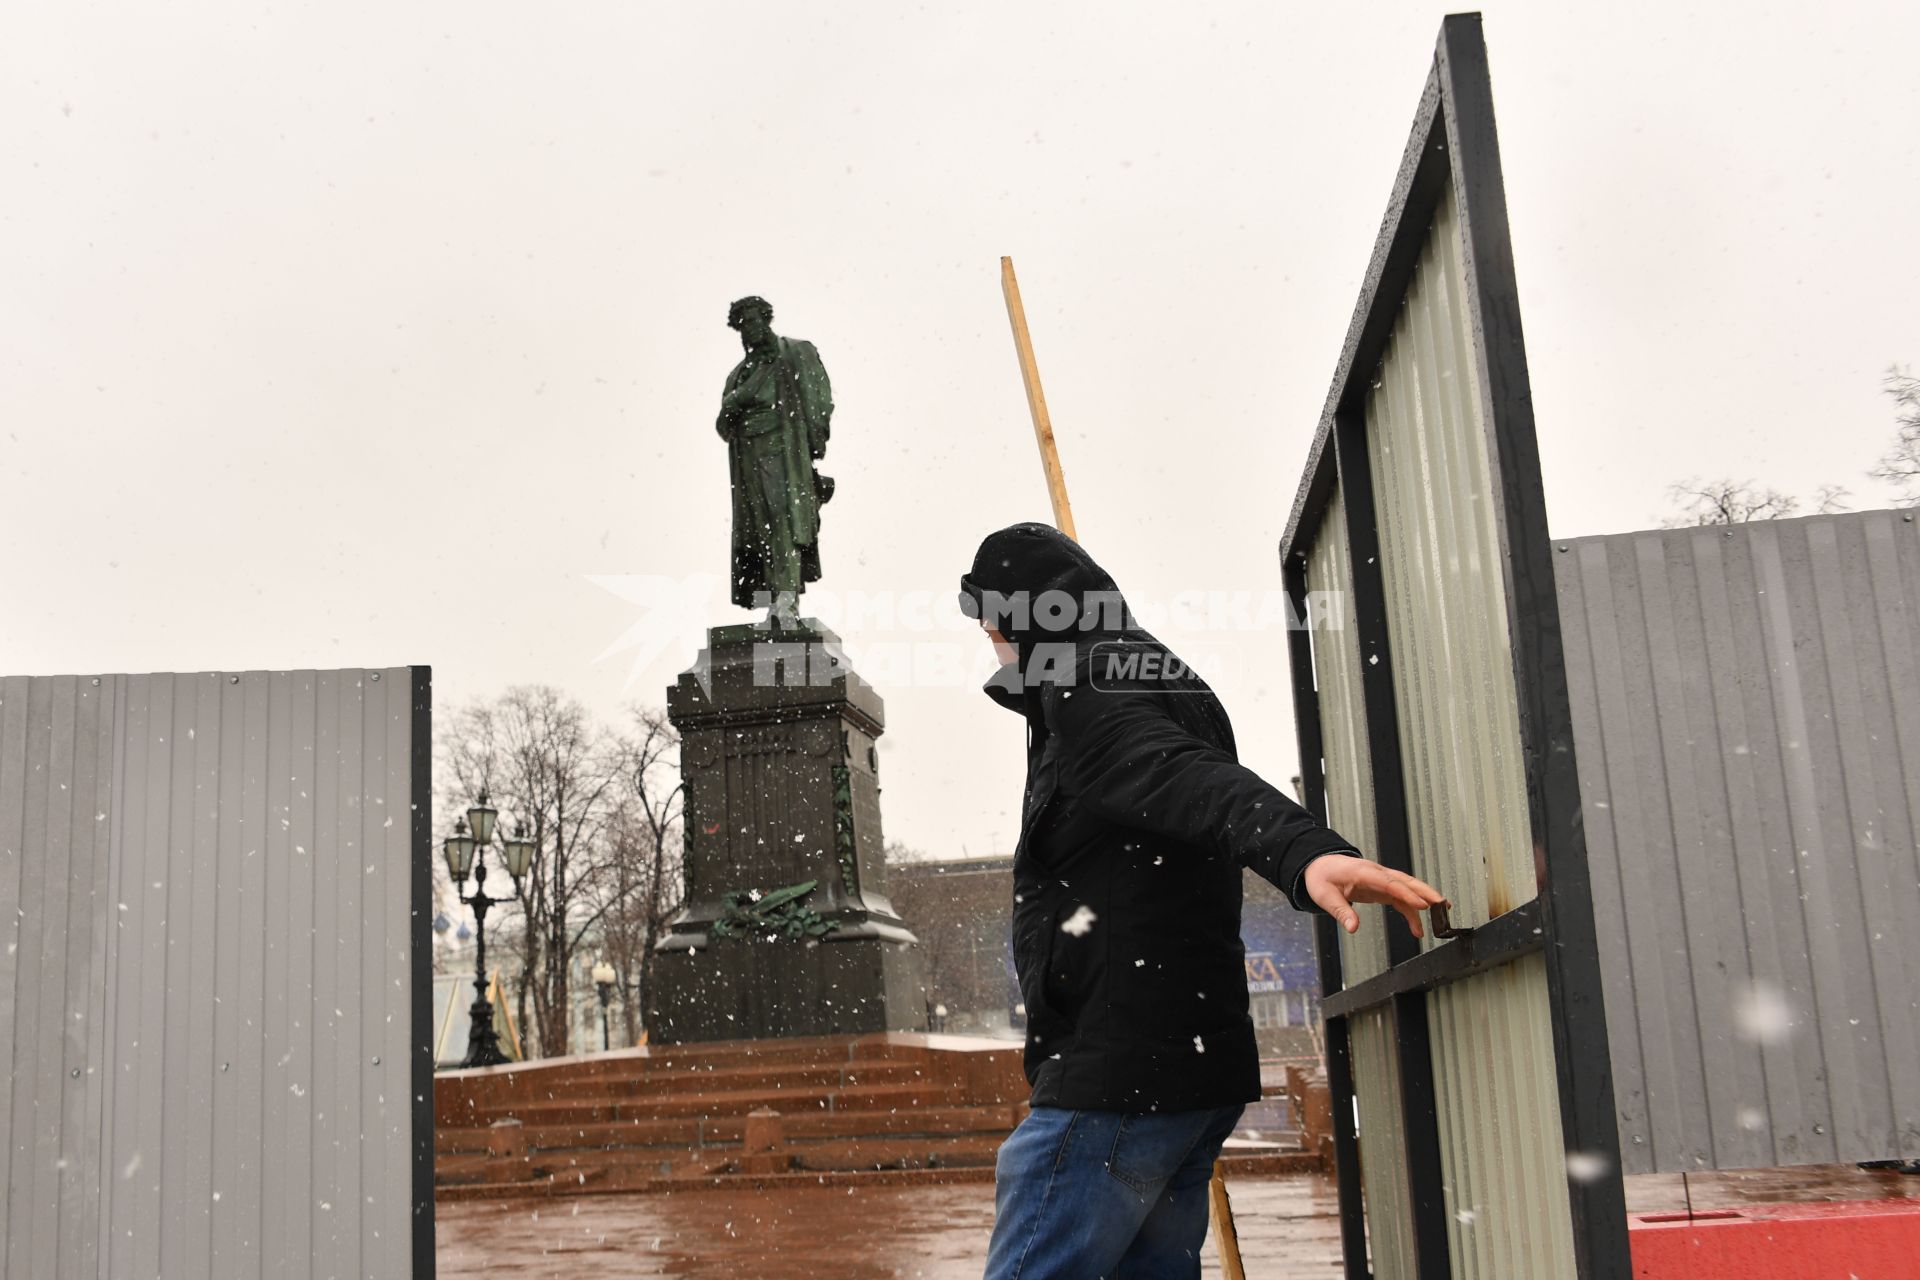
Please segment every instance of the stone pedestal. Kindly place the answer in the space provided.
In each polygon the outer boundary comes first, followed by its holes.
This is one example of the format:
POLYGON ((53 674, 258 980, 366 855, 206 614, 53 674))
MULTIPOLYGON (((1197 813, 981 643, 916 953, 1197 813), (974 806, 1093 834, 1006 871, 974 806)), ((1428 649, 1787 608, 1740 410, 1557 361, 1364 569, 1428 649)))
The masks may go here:
POLYGON ((925 1029, 924 965, 916 940, 886 897, 875 742, 884 730, 882 699, 846 662, 836 635, 810 619, 795 628, 727 627, 713 629, 697 663, 668 690, 668 716, 681 734, 686 801, 686 907, 658 947, 648 999, 652 1040, 667 1043, 925 1029))

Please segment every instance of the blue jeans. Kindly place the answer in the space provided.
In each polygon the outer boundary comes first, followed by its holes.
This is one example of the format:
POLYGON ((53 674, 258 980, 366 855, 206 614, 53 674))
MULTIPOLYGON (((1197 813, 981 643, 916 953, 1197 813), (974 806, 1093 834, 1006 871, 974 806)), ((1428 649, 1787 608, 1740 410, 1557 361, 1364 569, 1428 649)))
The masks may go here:
POLYGON ((1208 1227, 1208 1185, 1215 1159, 1244 1109, 1238 1105, 1213 1110, 1137 1114, 1036 1106, 1001 1147, 996 1165, 996 1215, 984 1280, 1177 1280, 1200 1276, 1200 1252, 1208 1227))

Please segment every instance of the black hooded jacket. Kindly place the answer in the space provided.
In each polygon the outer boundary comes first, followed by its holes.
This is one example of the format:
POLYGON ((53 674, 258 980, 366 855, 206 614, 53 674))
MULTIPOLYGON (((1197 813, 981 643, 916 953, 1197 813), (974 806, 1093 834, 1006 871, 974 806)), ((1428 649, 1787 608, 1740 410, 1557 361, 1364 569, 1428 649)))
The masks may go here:
POLYGON ((1026 798, 1014 865, 1013 953, 1027 1016, 1026 1068, 1034 1105, 1136 1112, 1214 1108, 1258 1099, 1261 1087, 1240 935, 1243 867, 1273 882, 1302 910, 1314 909, 1300 892, 1301 872, 1313 857, 1354 847, 1237 761, 1231 724, 1216 694, 1131 618, 1111 577, 1075 542, 1045 524, 1021 524, 989 535, 962 583, 962 607, 1003 634, 1020 654, 986 686, 994 700, 1025 715, 1029 728, 1026 798))

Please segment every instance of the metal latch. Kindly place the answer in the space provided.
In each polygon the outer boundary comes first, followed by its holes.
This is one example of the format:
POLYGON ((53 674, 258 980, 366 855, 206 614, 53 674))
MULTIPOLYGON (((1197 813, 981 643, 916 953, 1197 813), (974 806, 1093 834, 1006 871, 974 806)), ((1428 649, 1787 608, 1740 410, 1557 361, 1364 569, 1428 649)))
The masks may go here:
POLYGON ((1436 938, 1470 937, 1475 930, 1471 927, 1456 927, 1451 924, 1449 913, 1451 903, 1443 901, 1430 906, 1429 911, 1433 933, 1436 938))

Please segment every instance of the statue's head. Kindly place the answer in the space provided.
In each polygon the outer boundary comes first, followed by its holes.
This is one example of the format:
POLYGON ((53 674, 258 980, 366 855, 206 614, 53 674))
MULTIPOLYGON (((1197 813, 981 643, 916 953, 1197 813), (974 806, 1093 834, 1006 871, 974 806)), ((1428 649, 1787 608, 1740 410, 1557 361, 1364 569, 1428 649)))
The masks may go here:
POLYGON ((750 346, 758 345, 772 336, 773 307, 765 299, 755 296, 748 296, 732 303, 729 309, 727 324, 732 328, 741 333, 743 340, 750 346))

